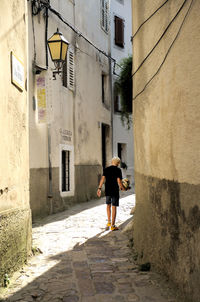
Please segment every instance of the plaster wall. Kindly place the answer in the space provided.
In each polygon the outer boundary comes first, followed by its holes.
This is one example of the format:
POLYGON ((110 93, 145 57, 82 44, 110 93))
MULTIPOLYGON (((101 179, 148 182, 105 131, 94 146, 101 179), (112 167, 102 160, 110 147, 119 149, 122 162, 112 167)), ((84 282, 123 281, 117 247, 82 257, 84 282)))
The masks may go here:
POLYGON ((1 0, 0 34, 1 39, 0 46, 0 66, 1 70, 0 79, 0 89, 1 93, 0 112, 1 145, 0 152, 0 229, 2 233, 0 237, 0 285, 5 273, 10 273, 21 266, 26 259, 31 247, 31 226, 30 228, 31 219, 29 203, 29 165, 28 142, 28 113, 26 85, 27 69, 27 51, 26 28, 27 14, 25 1, 7 1, 1 0), (20 60, 24 68, 24 81, 22 90, 11 83, 11 51, 20 60), (15 228, 20 230, 18 235, 15 228))
MULTIPOLYGON (((177 283, 188 299, 192 301, 200 301, 198 291, 200 283, 200 269, 199 254, 200 230, 199 219, 200 215, 199 202, 200 185, 199 180, 200 173, 199 164, 200 159, 199 148, 200 141, 199 136, 200 129, 199 116, 200 109, 199 100, 199 55, 200 41, 198 33, 199 29, 199 23, 198 12, 200 7, 199 1, 187 1, 184 7, 152 54, 133 79, 134 97, 142 90, 149 79, 156 73, 177 33, 186 14, 187 16, 178 36, 173 45, 161 69, 144 91, 134 101, 134 127, 135 149, 136 199, 136 210, 134 226, 134 241, 139 254, 139 262, 149 261, 169 275, 171 279, 177 283)), ((149 22, 145 24, 135 38, 133 52, 134 62, 132 67, 136 70, 140 62, 147 55, 182 4, 181 0, 167 3, 149 22)), ((135 32, 141 23, 154 11, 159 7, 161 1, 150 1, 142 2, 133 0, 133 32, 135 32)))

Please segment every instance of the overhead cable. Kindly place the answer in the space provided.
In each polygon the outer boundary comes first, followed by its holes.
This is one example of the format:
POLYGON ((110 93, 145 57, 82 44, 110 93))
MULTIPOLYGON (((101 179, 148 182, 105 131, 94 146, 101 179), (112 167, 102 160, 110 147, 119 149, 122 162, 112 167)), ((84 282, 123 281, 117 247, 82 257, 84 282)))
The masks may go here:
POLYGON ((149 20, 163 7, 169 0, 167 0, 159 7, 145 20, 139 27, 131 38, 132 41, 136 35, 145 23, 149 20))
POLYGON ((81 37, 88 43, 95 48, 99 52, 105 56, 109 59, 115 62, 116 60, 112 57, 109 55, 104 51, 99 48, 94 44, 87 38, 78 30, 68 22, 65 20, 64 19, 61 14, 54 9, 48 4, 44 5, 53 13, 64 23, 80 37, 81 37))
POLYGON ((179 9, 176 14, 167 26, 162 34, 156 43, 151 50, 143 60, 135 71, 132 75, 132 77, 136 74, 145 62, 147 59, 155 49, 158 45, 170 27, 171 25, 177 17, 181 11, 188 0, 184 0, 184 1, 179 9))
POLYGON ((159 72, 160 71, 168 56, 172 47, 177 39, 182 29, 184 23, 188 15, 194 0, 191 0, 190 6, 189 7, 179 28, 177 33, 169 48, 168 49, 166 54, 162 62, 156 72, 145 85, 143 89, 133 97, 133 100, 135 100, 138 96, 144 92, 147 87, 159 72))

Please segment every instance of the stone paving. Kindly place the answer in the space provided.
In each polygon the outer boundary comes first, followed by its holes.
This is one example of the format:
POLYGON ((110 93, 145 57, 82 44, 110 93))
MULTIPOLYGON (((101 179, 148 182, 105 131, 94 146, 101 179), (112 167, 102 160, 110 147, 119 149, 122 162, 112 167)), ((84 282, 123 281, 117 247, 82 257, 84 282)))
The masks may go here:
POLYGON ((122 192, 117 215, 117 224, 121 230, 113 232, 105 230, 106 220, 106 213, 105 198, 99 199, 77 205, 64 212, 50 216, 40 221, 33 226, 33 246, 34 250, 38 249, 41 252, 29 259, 28 264, 20 271, 14 274, 8 288, 1 290, 0 295, 0 301, 10 301, 29 302, 33 301, 52 302, 150 302, 173 302, 177 301, 166 280, 158 274, 151 272, 143 272, 139 271, 138 266, 134 263, 132 251, 128 245, 129 241, 126 232, 123 231, 128 222, 133 219, 130 212, 135 202, 135 195, 126 192, 122 192))

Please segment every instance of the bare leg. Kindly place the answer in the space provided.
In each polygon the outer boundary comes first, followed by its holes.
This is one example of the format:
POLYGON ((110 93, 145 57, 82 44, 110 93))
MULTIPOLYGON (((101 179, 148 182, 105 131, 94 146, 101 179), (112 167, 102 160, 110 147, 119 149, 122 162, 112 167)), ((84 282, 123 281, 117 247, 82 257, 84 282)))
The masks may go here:
POLYGON ((111 220, 111 204, 107 204, 107 214, 108 222, 112 221, 111 220))
POLYGON ((117 212, 117 207, 116 206, 112 206, 112 225, 115 225, 116 214, 117 212))

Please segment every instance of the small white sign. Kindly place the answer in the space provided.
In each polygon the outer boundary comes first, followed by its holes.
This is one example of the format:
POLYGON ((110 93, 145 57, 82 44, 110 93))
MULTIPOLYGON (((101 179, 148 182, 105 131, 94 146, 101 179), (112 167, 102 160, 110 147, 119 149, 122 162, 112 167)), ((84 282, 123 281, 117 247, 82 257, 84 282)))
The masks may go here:
POLYGON ((22 90, 24 89, 24 67, 22 62, 11 52, 11 79, 12 83, 22 90))

